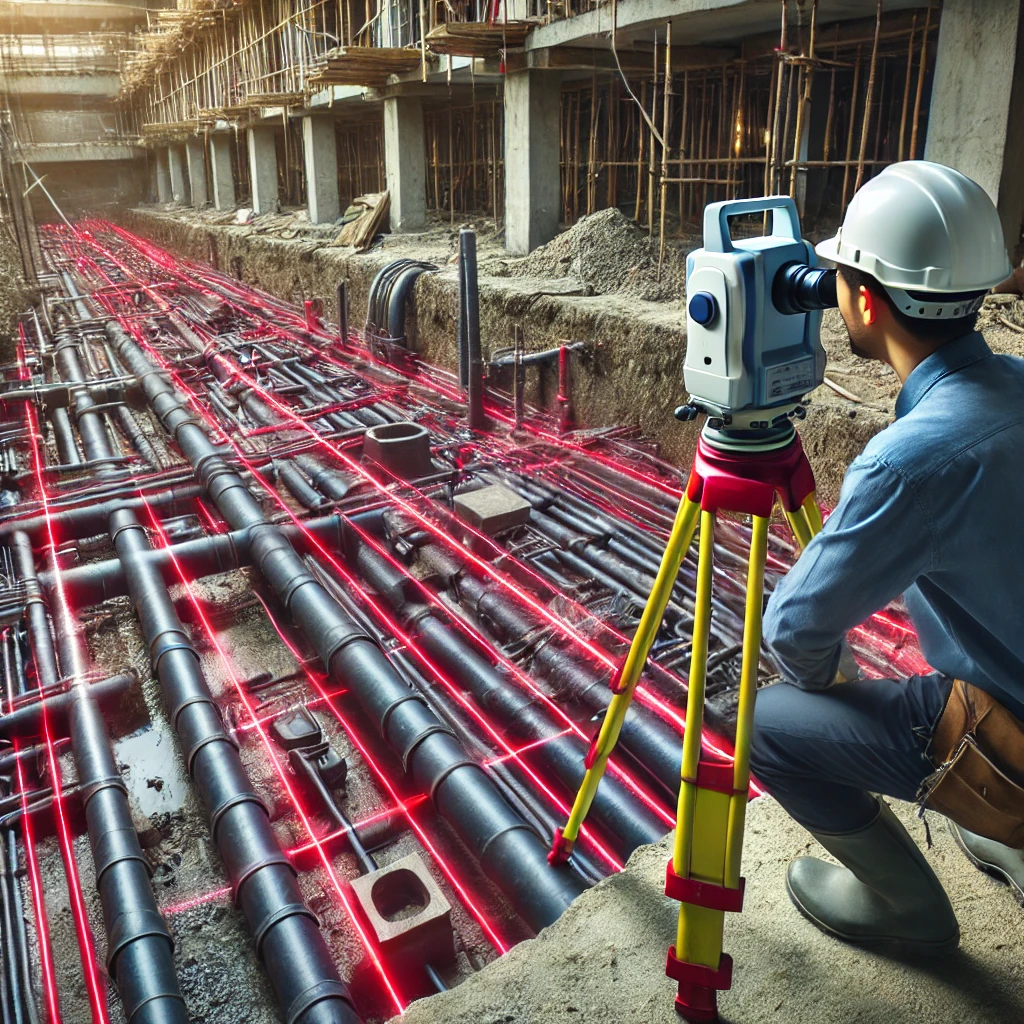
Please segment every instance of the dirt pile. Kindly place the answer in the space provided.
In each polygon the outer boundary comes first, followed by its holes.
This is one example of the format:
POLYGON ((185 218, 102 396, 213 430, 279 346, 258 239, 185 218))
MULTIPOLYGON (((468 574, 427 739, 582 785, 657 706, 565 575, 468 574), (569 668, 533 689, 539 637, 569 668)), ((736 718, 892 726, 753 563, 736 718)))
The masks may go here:
POLYGON ((590 288, 596 294, 622 294, 650 301, 677 301, 683 298, 685 286, 685 254, 700 243, 693 239, 667 239, 664 262, 659 275, 659 245, 657 240, 614 207, 583 218, 550 242, 523 258, 503 261, 501 265, 490 267, 488 271, 499 276, 526 277, 571 278, 590 288))

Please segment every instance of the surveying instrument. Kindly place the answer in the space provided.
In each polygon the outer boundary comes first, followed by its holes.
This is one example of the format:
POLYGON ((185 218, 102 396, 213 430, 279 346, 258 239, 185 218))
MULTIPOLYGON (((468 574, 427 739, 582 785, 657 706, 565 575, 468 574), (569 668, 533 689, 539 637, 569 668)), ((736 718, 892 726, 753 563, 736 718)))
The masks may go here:
POLYGON ((813 476, 792 421, 804 413, 799 401, 824 380, 825 354, 820 342, 821 309, 836 305, 835 271, 817 269, 813 247, 801 238, 797 209, 789 196, 710 203, 704 213, 704 245, 687 259, 687 349, 683 376, 691 400, 675 412, 683 421, 706 415, 688 480, 656 578, 628 654, 611 681, 613 695, 600 728, 585 757, 586 772, 565 827, 556 831, 549 861, 558 864, 569 857, 618 738, 630 702, 663 618, 677 574, 700 523, 692 648, 674 849, 666 874, 666 895, 680 902, 676 942, 668 951, 666 974, 678 982, 676 1009, 688 1021, 717 1021, 717 992, 731 987, 732 959, 722 950, 725 913, 741 911, 744 887, 740 866, 749 780, 749 758, 759 659, 768 529, 776 495, 801 550, 823 526, 813 476), (720 512, 744 514, 752 518, 734 761, 712 756, 702 749, 703 712, 711 615, 715 517, 720 512), (730 233, 730 217, 771 213, 771 234, 734 240, 730 233))

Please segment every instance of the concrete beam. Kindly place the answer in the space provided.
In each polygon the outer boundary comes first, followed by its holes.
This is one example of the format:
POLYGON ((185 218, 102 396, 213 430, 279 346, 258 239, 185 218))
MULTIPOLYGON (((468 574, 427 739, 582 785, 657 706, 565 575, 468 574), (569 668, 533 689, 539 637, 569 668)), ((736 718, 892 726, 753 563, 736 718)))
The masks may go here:
POLYGON ((199 138, 191 138, 186 141, 185 145, 190 193, 193 207, 200 209, 206 206, 208 201, 208 193, 203 140, 199 138))
POLYGON ((333 223, 340 216, 337 157, 337 145, 333 114, 308 114, 303 117, 303 150, 307 196, 307 208, 310 223, 333 223))
POLYGON ((559 138, 560 78, 559 72, 528 70, 507 75, 505 87, 505 224, 506 248, 512 253, 524 255, 553 238, 558 230, 560 211, 559 138))
POLYGON ((158 203, 165 204, 171 202, 173 197, 171 183, 168 153, 167 148, 162 148, 155 151, 156 183, 156 192, 158 203))
POLYGON ((83 143, 23 143, 19 151, 14 157, 15 162, 23 161, 34 165, 52 163, 65 163, 132 160, 142 156, 142 150, 137 146, 127 143, 81 142, 83 143))
POLYGON ((391 230, 397 233, 419 230, 426 225, 426 160, 422 101, 418 96, 397 96, 384 99, 384 136, 386 181, 390 196, 390 216, 391 230))
POLYGON ((113 98, 119 93, 119 79, 117 73, 103 74, 86 74, 80 75, 48 73, 44 74, 14 74, 0 78, 0 91, 19 96, 84 96, 106 98, 113 98))
POLYGON ((259 214, 276 212, 279 208, 276 147, 274 130, 271 126, 258 125, 249 128, 247 132, 248 151, 252 197, 251 202, 254 213, 259 214))
MULTIPOLYGON (((49 0, 0 0, 0 18, 5 26, 16 25, 20 32, 26 22, 32 25, 48 26, 50 31, 66 33, 74 22, 73 30, 80 31, 92 26, 98 31, 111 28, 124 29, 136 24, 146 24, 146 8, 145 4, 129 5, 118 3, 64 0, 56 3, 49 0)), ((153 4, 151 9, 156 10, 159 4, 153 4)))
POLYGON ((954 167, 978 182, 987 191, 999 210, 1008 249, 1016 260, 1021 256, 1024 219, 1024 119, 1021 112, 1024 101, 1024 17, 1021 0, 945 0, 942 12, 924 158, 954 167))
MULTIPOLYGON (((779 23, 779 5, 759 0, 619 0, 616 6, 616 25, 620 49, 634 37, 649 41, 653 32, 664 27, 667 20, 673 22, 674 40, 685 40, 687 44, 726 43, 757 33, 774 31, 777 39, 779 23)), ((583 14, 539 27, 528 36, 525 45, 527 50, 558 46, 604 46, 612 27, 610 5, 602 5, 583 14)), ((874 16, 877 0, 819 0, 818 15, 819 23, 843 19, 874 16)), ((920 0, 886 0, 885 9, 887 13, 927 6, 920 0)))
MULTIPOLYGON (((510 51, 506 60, 506 72, 533 69, 566 70, 618 69, 611 48, 559 46, 525 51, 510 51)), ((736 48, 699 46, 672 46, 672 71, 683 71, 689 68, 706 67, 732 60, 739 54, 736 48)), ((651 50, 619 50, 619 60, 625 73, 650 74, 654 55, 651 50)), ((664 68, 664 56, 659 54, 659 70, 664 68)))
POLYGON ((179 204, 186 205, 189 201, 189 184, 186 167, 186 159, 184 147, 178 143, 168 147, 169 172, 171 188, 172 201, 179 204))
POLYGON ((212 180, 212 191, 215 208, 219 211, 234 210, 236 203, 235 190, 231 156, 232 136, 225 132, 210 134, 210 161, 212 180))

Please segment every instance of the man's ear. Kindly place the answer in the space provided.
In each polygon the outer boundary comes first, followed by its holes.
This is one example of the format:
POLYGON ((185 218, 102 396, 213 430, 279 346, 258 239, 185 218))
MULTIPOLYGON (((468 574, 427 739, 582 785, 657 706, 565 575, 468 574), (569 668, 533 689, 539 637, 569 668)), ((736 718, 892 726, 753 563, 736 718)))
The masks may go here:
POLYGON ((864 325, 871 326, 875 323, 878 317, 880 300, 865 286, 861 285, 858 290, 858 311, 864 325))

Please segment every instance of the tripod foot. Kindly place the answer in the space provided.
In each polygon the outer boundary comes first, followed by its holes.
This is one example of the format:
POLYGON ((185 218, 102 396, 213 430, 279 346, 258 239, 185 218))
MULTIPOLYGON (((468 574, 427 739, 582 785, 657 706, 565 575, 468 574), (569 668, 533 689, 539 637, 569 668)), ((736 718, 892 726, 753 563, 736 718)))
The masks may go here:
POLYGON ((553 866, 557 866, 566 863, 569 859, 573 851, 574 845, 574 841, 565 837, 562 828, 555 828, 553 838, 552 847, 547 856, 548 863, 553 866))
POLYGON ((719 1022, 719 1017, 717 1007, 717 991, 703 986, 684 983, 680 983, 675 1002, 676 1011, 682 1019, 697 1024, 704 1022, 719 1022))

